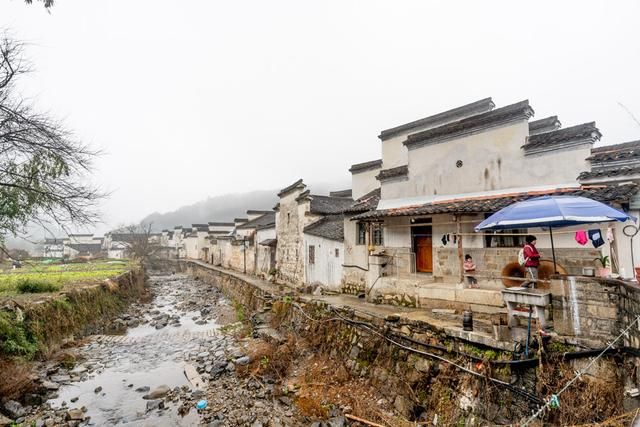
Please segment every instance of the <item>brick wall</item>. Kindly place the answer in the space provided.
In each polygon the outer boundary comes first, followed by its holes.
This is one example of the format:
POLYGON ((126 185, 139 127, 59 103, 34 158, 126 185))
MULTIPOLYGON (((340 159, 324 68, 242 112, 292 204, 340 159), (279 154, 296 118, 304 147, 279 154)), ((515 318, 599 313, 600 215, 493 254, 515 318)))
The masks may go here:
MULTIPOLYGON (((470 254, 476 263, 478 276, 499 277, 504 266, 512 262, 517 262, 519 248, 471 248, 463 250, 463 254, 470 254)), ((597 266, 594 259, 599 256, 599 250, 588 248, 557 248, 556 253, 557 263, 565 268, 569 274, 582 274, 582 267, 588 266, 593 267, 597 266)), ((459 276, 459 261, 457 248, 434 248, 434 275, 450 280, 456 281, 459 276)), ((545 259, 551 259, 550 249, 543 251, 545 259)))

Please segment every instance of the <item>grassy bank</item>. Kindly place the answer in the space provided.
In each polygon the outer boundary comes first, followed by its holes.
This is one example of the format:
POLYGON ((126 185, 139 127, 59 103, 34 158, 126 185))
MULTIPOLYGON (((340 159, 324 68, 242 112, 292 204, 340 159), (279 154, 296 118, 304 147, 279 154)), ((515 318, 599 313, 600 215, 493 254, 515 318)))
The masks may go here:
MULTIPOLYGON (((98 269, 91 271, 69 271, 61 275, 68 280, 61 282, 61 291, 35 294, 24 294, 29 298, 11 297, 8 291, 3 296, 4 302, 0 312, 0 382, 0 396, 17 395, 29 388, 23 384, 24 376, 17 375, 17 371, 25 371, 25 364, 31 360, 48 358, 69 336, 84 334, 91 325, 106 325, 111 318, 124 310, 131 300, 139 298, 145 291, 143 270, 138 268, 128 272, 117 269, 108 270, 98 269), (69 280, 69 277, 79 277, 69 273, 93 273, 78 276, 90 279, 69 280), (110 280, 97 280, 105 274, 110 280)), ((32 272, 12 274, 30 276, 32 272)), ((57 276, 61 274, 54 270, 57 276)))
POLYGON ((12 297, 20 294, 37 293, 50 293, 62 290, 69 290, 77 286, 84 286, 101 281, 107 278, 118 276, 132 267, 127 261, 106 261, 79 263, 52 263, 33 261, 27 261, 22 268, 13 269, 5 265, 0 274, 0 299, 4 296, 12 297))

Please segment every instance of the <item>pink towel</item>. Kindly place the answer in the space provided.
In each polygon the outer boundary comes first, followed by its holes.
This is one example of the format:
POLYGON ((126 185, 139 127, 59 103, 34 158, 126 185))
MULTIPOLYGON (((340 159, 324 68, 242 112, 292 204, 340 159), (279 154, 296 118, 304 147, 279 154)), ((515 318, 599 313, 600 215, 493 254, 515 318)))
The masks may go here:
POLYGON ((579 244, 584 246, 588 241, 589 240, 587 234, 584 230, 578 230, 575 235, 575 239, 579 244))

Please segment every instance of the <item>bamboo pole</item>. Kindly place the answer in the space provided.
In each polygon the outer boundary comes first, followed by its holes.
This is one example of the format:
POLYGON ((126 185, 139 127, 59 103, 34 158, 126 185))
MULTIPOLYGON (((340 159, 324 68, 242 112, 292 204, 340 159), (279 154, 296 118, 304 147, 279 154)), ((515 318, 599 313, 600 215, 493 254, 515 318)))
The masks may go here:
POLYGON ((371 421, 360 418, 350 414, 345 414, 345 418, 351 419, 351 420, 355 421, 374 427, 384 427, 386 426, 371 421))

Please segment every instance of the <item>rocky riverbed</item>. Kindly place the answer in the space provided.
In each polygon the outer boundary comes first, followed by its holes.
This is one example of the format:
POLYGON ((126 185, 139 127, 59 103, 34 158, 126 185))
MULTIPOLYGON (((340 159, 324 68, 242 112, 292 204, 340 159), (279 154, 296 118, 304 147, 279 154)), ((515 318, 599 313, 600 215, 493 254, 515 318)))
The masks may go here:
MULTIPOLYGON (((246 342, 235 338, 228 332, 236 326, 236 313, 232 305, 212 286, 180 274, 152 275, 148 283, 155 297, 149 304, 133 304, 127 313, 102 328, 102 333, 88 337, 66 349, 39 368, 39 389, 26 397, 23 403, 5 402, 5 409, 14 420, 38 426, 119 425, 144 426, 282 426, 309 425, 308 420, 299 416, 291 400, 285 397, 274 397, 275 382, 235 374, 239 368, 251 362, 246 342), (205 409, 196 409, 196 404, 206 401, 205 409)), ((344 426, 344 419, 336 414, 327 425, 344 426)))

